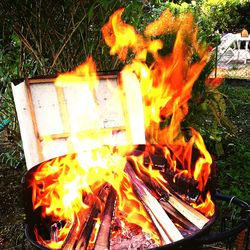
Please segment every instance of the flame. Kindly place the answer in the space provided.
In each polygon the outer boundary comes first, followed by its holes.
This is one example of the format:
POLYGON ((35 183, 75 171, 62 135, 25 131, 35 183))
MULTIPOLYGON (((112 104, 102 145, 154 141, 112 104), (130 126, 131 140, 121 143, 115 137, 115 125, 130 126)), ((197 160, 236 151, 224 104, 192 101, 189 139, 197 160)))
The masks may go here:
POLYGON ((208 192, 206 198, 204 202, 198 205, 196 204, 192 204, 194 208, 195 208, 201 212, 206 216, 209 217, 213 216, 213 215, 215 212, 215 206, 211 198, 211 196, 210 192, 208 192))
POLYGON ((137 58, 145 61, 146 57, 146 53, 148 48, 155 49, 155 48, 160 49, 162 46, 162 42, 158 41, 150 43, 144 39, 142 35, 138 34, 135 30, 134 27, 123 22, 121 17, 124 9, 119 9, 110 17, 109 21, 103 26, 101 30, 105 41, 110 48, 110 54, 113 55, 117 54, 120 60, 126 61, 125 60, 130 49, 136 54, 137 58))
POLYGON ((210 167, 212 160, 199 133, 190 127, 189 139, 181 132, 181 124, 188 112, 188 102, 191 97, 192 89, 195 82, 208 60, 209 55, 209 51, 197 42, 197 29, 193 23, 193 18, 191 14, 182 15, 180 18, 173 16, 168 10, 164 11, 160 18, 147 26, 144 33, 146 37, 143 37, 135 32, 134 28, 129 25, 124 23, 121 19, 123 9, 120 9, 111 16, 108 23, 104 26, 102 30, 105 41, 111 47, 110 52, 112 56, 115 52, 119 56, 122 50, 122 59, 124 60, 130 49, 136 54, 131 64, 125 66, 122 71, 122 75, 130 75, 135 72, 139 80, 144 103, 144 113, 146 133, 146 138, 148 142, 160 145, 164 148, 169 165, 175 170, 177 174, 181 173, 193 178, 199 182, 198 188, 203 191, 210 173, 210 167), (162 43, 158 40, 153 40, 149 37, 164 34, 170 30, 177 33, 172 53, 164 56, 160 55, 159 51, 162 47, 162 43), (142 57, 141 51, 153 54, 154 62, 149 65, 145 63, 146 56, 142 57), (195 169, 192 168, 192 156, 194 149, 198 149, 200 155, 195 164, 195 169), (199 56, 200 60, 196 62, 192 62, 193 48, 199 56), (134 38, 123 43, 124 38, 129 36, 132 32, 134 38), (162 129, 160 124, 168 124, 162 129), (181 168, 177 168, 177 162, 181 164, 181 168), (125 29, 130 31, 125 34, 125 29))
MULTIPOLYGON (((119 9, 110 18, 101 30, 106 43, 110 48, 110 54, 118 56, 120 60, 126 61, 131 50, 134 55, 132 62, 124 67, 121 73, 120 93, 128 87, 127 82, 132 86, 139 80, 143 105, 144 123, 144 128, 140 127, 140 132, 145 129, 146 145, 144 155, 131 157, 137 170, 139 176, 145 173, 153 179, 167 192, 167 181, 158 170, 153 169, 152 165, 144 166, 143 156, 160 151, 167 161, 169 166, 176 174, 175 179, 179 174, 195 179, 198 183, 198 190, 204 192, 211 170, 212 159, 206 148, 201 135, 192 127, 183 133, 181 125, 188 112, 188 102, 191 97, 192 89, 196 80, 207 62, 209 53, 204 47, 197 42, 197 29, 190 14, 175 17, 167 10, 163 12, 159 19, 147 26, 143 35, 139 34, 132 26, 123 22, 122 17, 123 9, 119 9), (160 52, 164 47, 162 40, 150 38, 161 35, 171 31, 177 33, 172 52, 163 56, 160 52), (146 62, 148 53, 152 55, 154 61, 150 64, 146 62), (199 60, 193 61, 193 51, 199 56, 199 60)), ((46 242, 37 234, 39 240, 49 247, 61 248, 65 239, 75 221, 80 221, 79 215, 87 218, 91 208, 98 197, 98 193, 104 184, 112 185, 117 193, 118 206, 116 208, 116 213, 121 215, 125 222, 138 225, 158 242, 159 240, 149 217, 142 205, 133 192, 132 185, 124 170, 128 153, 135 148, 130 145, 125 147, 103 146, 103 135, 100 131, 98 116, 98 106, 96 102, 96 90, 98 86, 98 77, 96 73, 96 66, 91 57, 73 72, 63 74, 58 77, 55 84, 60 89, 72 84, 77 85, 83 94, 80 107, 88 104, 88 109, 80 116, 77 108, 70 113, 71 122, 69 147, 79 154, 71 154, 51 160, 39 166, 30 184, 32 188, 32 200, 34 209, 41 209, 41 213, 44 218, 50 218, 54 221, 62 220, 67 222, 67 226, 60 231, 58 242, 46 242)), ((191 204, 209 218, 214 212, 214 205, 208 191, 204 202, 200 197, 199 204, 191 204)), ((136 121, 132 124, 129 118, 125 122, 127 131, 132 127, 136 128, 136 121)), ((136 136, 131 132, 127 136, 136 136)), ((134 104, 132 98, 130 106, 134 104)), ((91 236, 93 241, 95 236, 91 236)))
MULTIPOLYGON (((109 147, 79 153, 76 155, 68 155, 64 157, 60 157, 40 165, 35 173, 34 178, 30 184, 32 188, 32 200, 34 209, 42 208, 41 216, 45 218, 49 217, 56 221, 64 220, 73 224, 73 222, 81 219, 77 215, 85 216, 87 219, 93 201, 101 187, 104 183, 108 183, 114 187, 117 192, 118 198, 118 210, 123 213, 124 217, 128 223, 133 223, 138 225, 157 239, 157 235, 152 232, 153 226, 140 201, 134 196, 131 184, 128 177, 124 172, 124 168, 126 161, 126 157, 121 156, 121 152, 113 153, 109 147)), ((62 246, 63 242, 71 227, 66 227, 59 235, 59 240, 57 243, 53 242, 45 242, 49 247, 58 248, 62 246)))
POLYGON ((217 77, 215 78, 208 78, 205 83, 208 88, 210 89, 214 89, 216 88, 222 83, 223 79, 224 78, 217 77))

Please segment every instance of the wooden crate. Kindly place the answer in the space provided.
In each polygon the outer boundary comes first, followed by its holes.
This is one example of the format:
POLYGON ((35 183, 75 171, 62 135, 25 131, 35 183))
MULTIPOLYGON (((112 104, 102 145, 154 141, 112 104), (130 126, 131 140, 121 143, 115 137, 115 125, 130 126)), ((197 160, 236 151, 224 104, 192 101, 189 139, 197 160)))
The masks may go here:
POLYGON ((88 91, 86 84, 80 84, 68 83, 64 86, 57 86, 55 83, 55 78, 50 78, 28 79, 16 85, 12 84, 12 88, 21 134, 26 163, 28 169, 44 161, 58 156, 99 147, 102 145, 108 145, 145 144, 145 138, 142 100, 139 83, 135 75, 131 75, 128 81, 123 83, 122 91, 119 91, 120 79, 119 74, 108 75, 100 75, 97 89, 95 95, 97 105, 92 113, 87 112, 89 107, 93 105, 93 99, 88 91), (92 134, 91 140, 87 135, 92 134))

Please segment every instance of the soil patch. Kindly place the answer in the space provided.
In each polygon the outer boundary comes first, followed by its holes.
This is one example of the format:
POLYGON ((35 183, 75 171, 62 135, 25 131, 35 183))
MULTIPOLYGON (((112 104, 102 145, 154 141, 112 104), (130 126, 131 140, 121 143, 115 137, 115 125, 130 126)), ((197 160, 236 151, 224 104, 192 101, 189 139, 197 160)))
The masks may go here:
POLYGON ((24 174, 26 170, 23 168, 19 168, 15 169, 0 165, 0 221, 0 249, 9 250, 7 249, 24 250, 30 250, 35 249, 26 239, 24 233, 24 229, 25 215, 23 207, 23 199, 22 194, 21 179, 24 174))

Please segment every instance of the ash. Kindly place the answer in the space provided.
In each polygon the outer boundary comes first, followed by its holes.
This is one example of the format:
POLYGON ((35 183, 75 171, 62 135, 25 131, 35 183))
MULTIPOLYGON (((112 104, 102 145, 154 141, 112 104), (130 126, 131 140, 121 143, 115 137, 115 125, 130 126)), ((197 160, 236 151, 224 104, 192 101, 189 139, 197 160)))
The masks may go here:
POLYGON ((154 248, 159 246, 146 234, 145 233, 141 233, 137 235, 132 235, 128 238, 119 237, 115 237, 115 239, 112 239, 110 245, 110 249, 113 250, 142 250, 154 248))
POLYGON ((150 236, 150 235, 142 231, 141 228, 136 225, 130 224, 129 227, 123 228, 120 227, 118 230, 116 227, 115 233, 113 229, 111 240, 110 243, 110 250, 144 250, 159 247, 159 245, 155 243, 155 242, 150 236))

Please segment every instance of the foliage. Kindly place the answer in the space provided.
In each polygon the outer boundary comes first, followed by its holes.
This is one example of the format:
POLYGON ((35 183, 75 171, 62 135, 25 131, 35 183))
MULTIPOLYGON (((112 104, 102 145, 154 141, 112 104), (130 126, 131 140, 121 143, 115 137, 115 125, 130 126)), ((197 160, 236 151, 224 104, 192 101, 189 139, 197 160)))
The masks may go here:
POLYGON ((7 38, 9 39, 4 39, 3 36, 0 40, 0 91, 0 100, 1 98, 1 94, 5 93, 7 86, 10 82, 10 79, 17 78, 18 76, 19 56, 20 41, 17 36, 13 33, 7 38))
POLYGON ((15 147, 9 148, 7 152, 0 152, 0 164, 4 166, 9 166, 13 168, 17 168, 23 165, 24 163, 24 156, 22 150, 19 149, 23 147, 22 146, 19 141, 19 145, 15 145, 15 147))
MULTIPOLYGON (((34 1, 21 1, 15 0, 10 2, 6 0, 2 2, 3 10, 8 10, 7 13, 2 13, 8 26, 13 25, 13 29, 21 41, 21 59, 22 68, 19 74, 24 77, 30 77, 36 75, 45 75, 63 71, 68 71, 80 64, 90 55, 94 54, 96 61, 100 63, 99 67, 100 71, 106 67, 108 60, 106 51, 104 51, 100 28, 115 9, 123 5, 123 1, 103 1, 99 0, 91 1, 83 1, 75 0, 70 2, 54 1, 47 0, 43 1, 38 0, 34 1)), ((109 70, 115 62, 111 60, 109 63, 109 70)))
POLYGON ((219 186, 221 190, 227 193, 231 193, 244 200, 250 202, 249 188, 250 179, 250 140, 249 136, 250 124, 250 101, 249 97, 250 93, 250 89, 249 86, 244 87, 242 86, 236 86, 225 84, 220 87, 220 91, 227 97, 227 101, 228 105, 227 114, 232 121, 235 125, 236 129, 236 133, 228 137, 223 140, 223 145, 225 149, 225 155, 221 156, 218 161, 219 182, 219 186))
MULTIPOLYGON (((14 167, 18 166, 22 162, 23 154, 20 135, 17 118, 16 114, 11 90, 10 81, 18 77, 19 61, 19 56, 20 42, 17 36, 13 32, 7 40, 9 41, 4 43, 2 38, 0 45, 0 107, 1 105, 0 114, 0 122, 7 121, 9 122, 1 129, 6 131, 6 136, 8 141, 8 145, 13 145, 11 146, 7 146, 7 151, 2 149, 0 153, 0 163, 2 163, 14 167)), ((4 132, 0 132, 3 135, 4 132)))
POLYGON ((20 139, 20 137, 18 127, 18 123, 15 110, 14 103, 12 98, 11 89, 10 85, 7 85, 4 95, 3 95, 0 97, 1 105, 0 113, 1 121, 5 119, 6 120, 10 121, 10 123, 8 125, 8 131, 9 139, 13 140, 14 141, 19 141, 20 139))
POLYGON ((20 134, 17 117, 15 111, 14 103, 13 100, 11 92, 10 84, 7 84, 4 93, 3 92, 0 96, 0 102, 1 106, 0 113, 0 121, 9 121, 9 125, 7 123, 4 129, 5 131, 3 132, 0 131, 1 136, 3 137, 4 132, 6 132, 5 135, 5 141, 8 141, 6 146, 0 151, 0 163, 8 165, 12 167, 16 167, 23 162, 23 153, 20 134))
POLYGON ((237 8, 239 19, 239 24, 241 24, 241 28, 245 27, 248 30, 250 30, 250 2, 248 1, 243 5, 238 5, 237 8))
POLYGON ((223 83, 222 79, 216 79, 211 78, 211 73, 214 69, 215 59, 213 54, 212 56, 200 75, 195 84, 192 93, 192 97, 189 103, 189 112, 184 121, 182 125, 185 127, 193 127, 200 132, 204 140, 209 151, 215 156, 219 156, 224 154, 223 144, 223 140, 230 135, 234 134, 234 126, 231 122, 226 112, 227 110, 226 96, 220 91, 215 86, 223 83))
MULTIPOLYGON (((200 33, 204 40, 211 37, 217 29, 224 31, 237 24, 237 18, 232 18, 232 15, 238 17, 237 10, 247 2, 234 0, 220 1, 207 0, 193 1, 162 1, 158 0, 152 1, 105 1, 101 0, 89 1, 84 1, 74 0, 69 3, 61 1, 54 2, 50 0, 21 1, 15 0, 12 1, 4 0, 0 2, 0 9, 3 22, 2 25, 9 28, 13 26, 13 29, 19 38, 20 56, 19 76, 26 77, 30 77, 36 75, 52 74, 63 71, 68 71, 74 68, 82 62, 90 55, 94 55, 99 70, 119 69, 121 66, 115 57, 112 58, 108 56, 108 49, 103 43, 100 29, 114 10, 120 7, 126 7, 124 15, 125 20, 134 25, 139 31, 144 29, 145 25, 156 18, 167 8, 177 15, 188 11, 193 13, 196 21, 200 28, 200 33)), ((6 30, 3 35, 6 35, 6 30)))
POLYGON ((235 25, 239 24, 239 17, 238 13, 237 8, 239 5, 243 4, 243 1, 233 0, 221 1, 223 0, 205 0, 207 1, 203 1, 203 3, 200 7, 200 12, 201 10, 202 14, 198 20, 199 24, 206 33, 211 34, 218 30, 222 33, 227 32, 232 32, 235 28, 239 29, 243 27, 235 27, 235 25))
MULTIPOLYGON (((169 1, 163 2, 157 1, 155 2, 160 2, 160 8, 171 8, 172 12, 177 14, 185 12, 192 12, 197 23, 199 28, 199 34, 201 39, 211 42, 210 39, 218 30, 221 33, 238 31, 245 27, 250 29, 249 16, 249 6, 250 4, 248 0, 207 0, 187 1, 169 1)), ((155 3, 156 8, 159 9, 159 6, 155 3)))
POLYGON ((219 188, 225 192, 229 192, 242 199, 249 202, 250 200, 250 195, 247 191, 250 187, 249 182, 250 184, 250 175, 249 171, 250 165, 250 161, 249 140, 248 145, 240 143, 239 141, 231 145, 231 154, 227 156, 227 159, 221 159, 218 161, 219 175, 220 184, 219 188), (229 188, 228 183, 230 183, 230 191, 229 188))
POLYGON ((207 89, 202 82, 202 78, 206 76, 209 72, 209 65, 213 64, 211 61, 205 68, 195 86, 195 90, 192 98, 190 102, 190 111, 185 121, 186 126, 192 126, 200 131, 210 152, 216 156, 218 171, 218 189, 227 194, 232 194, 246 201, 250 201, 249 191, 250 175, 250 141, 249 137, 250 125, 250 89, 248 85, 246 87, 230 85, 224 81, 218 89, 207 89))

